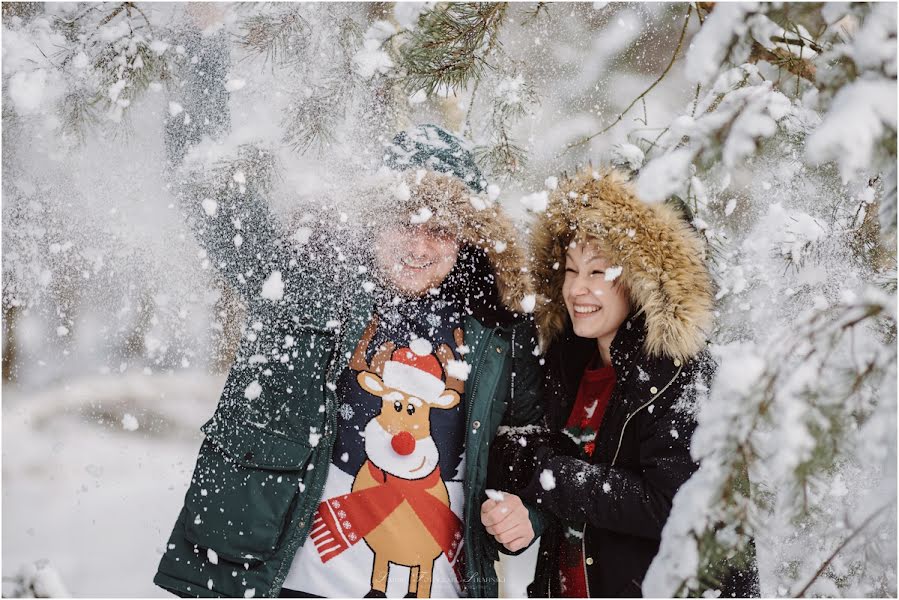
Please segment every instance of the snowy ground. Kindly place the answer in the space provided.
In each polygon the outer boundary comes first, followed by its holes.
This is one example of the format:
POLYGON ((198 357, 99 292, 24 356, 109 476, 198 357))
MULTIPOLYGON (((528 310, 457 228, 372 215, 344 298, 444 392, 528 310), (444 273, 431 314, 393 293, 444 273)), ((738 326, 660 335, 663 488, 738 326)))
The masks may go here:
MULTIPOLYGON (((183 372, 176 375, 125 374, 90 377, 28 394, 9 386, 3 387, 2 485, 2 517, 3 597, 11 594, 11 578, 25 565, 45 558, 58 573, 69 593, 76 597, 163 597, 168 595, 151 582, 171 526, 183 500, 201 438, 199 428, 211 414, 225 378, 198 372, 183 372)), ((536 554, 533 549, 526 554, 506 561, 504 596, 524 596, 536 554)))

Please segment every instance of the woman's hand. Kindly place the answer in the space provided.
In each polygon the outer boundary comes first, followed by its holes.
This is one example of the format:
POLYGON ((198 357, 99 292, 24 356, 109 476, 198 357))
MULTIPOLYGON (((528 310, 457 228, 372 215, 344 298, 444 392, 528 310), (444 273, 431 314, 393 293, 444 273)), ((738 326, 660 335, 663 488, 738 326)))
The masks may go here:
POLYGON ((519 497, 507 492, 503 492, 502 500, 488 499, 482 504, 481 513, 481 520, 489 533, 510 552, 516 552, 528 546, 534 538, 534 531, 529 516, 529 512, 519 497))

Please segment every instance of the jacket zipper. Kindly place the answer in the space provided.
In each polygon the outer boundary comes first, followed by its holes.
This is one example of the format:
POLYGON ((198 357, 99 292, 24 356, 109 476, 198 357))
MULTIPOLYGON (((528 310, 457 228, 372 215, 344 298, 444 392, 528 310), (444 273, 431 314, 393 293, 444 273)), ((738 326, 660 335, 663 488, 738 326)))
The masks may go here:
POLYGON ((623 440, 624 433, 629 422, 634 416, 653 402, 662 394, 666 391, 679 375, 681 372, 683 367, 679 366, 676 373, 668 383, 649 400, 636 409, 634 412, 628 415, 622 428, 615 454, 610 466, 614 466, 617 460, 623 440))
MULTIPOLYGON (((623 437, 629 422, 633 417, 657 399, 662 394, 666 391, 680 374, 683 368, 678 366, 678 370, 669 382, 649 400, 644 403, 632 413, 628 415, 622 428, 615 454, 611 463, 611 467, 615 465, 623 441, 623 437)), ((587 557, 586 548, 586 534, 587 526, 585 523, 582 536, 582 563, 587 597, 591 597, 589 579, 586 562, 587 557)))
POLYGON ((587 557, 585 540, 586 542, 586 531, 587 527, 586 523, 585 523, 582 535, 582 562, 584 578, 585 582, 586 594, 587 598, 592 597, 590 593, 589 579, 587 571, 586 559, 587 557))
MULTIPOLYGON (((464 439, 464 448, 467 456, 469 449, 468 441, 471 428, 471 418, 473 409, 475 393, 480 379, 482 370, 478 368, 470 393, 466 393, 466 401, 467 405, 466 418, 466 427, 464 439)), ((473 369, 482 362, 488 343, 492 338, 494 333, 491 329, 480 343, 476 358, 471 365, 473 369)), ((466 476, 464 479, 464 488, 466 492, 466 503, 465 507, 466 523, 470 523, 471 508, 469 504, 467 496, 470 491, 469 477, 467 475, 470 465, 466 464, 466 476)), ((465 540, 467 547, 472 544, 474 540, 465 540)), ((481 596, 479 587, 477 596, 481 596)), ((467 564, 469 568, 474 565, 467 564)), ((473 597, 470 593, 466 595, 473 597)), ((480 586, 480 581, 476 584, 480 586)))

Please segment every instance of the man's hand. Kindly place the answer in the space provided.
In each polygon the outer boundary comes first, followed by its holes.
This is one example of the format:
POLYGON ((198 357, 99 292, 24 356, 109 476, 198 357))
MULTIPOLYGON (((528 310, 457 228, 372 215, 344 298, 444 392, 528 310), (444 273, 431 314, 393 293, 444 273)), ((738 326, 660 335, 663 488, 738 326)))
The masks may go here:
POLYGON ((482 504, 481 519, 488 532, 509 551, 515 552, 528 546, 534 538, 534 531, 529 518, 529 513, 519 497, 507 492, 503 492, 501 500, 489 499, 482 504))

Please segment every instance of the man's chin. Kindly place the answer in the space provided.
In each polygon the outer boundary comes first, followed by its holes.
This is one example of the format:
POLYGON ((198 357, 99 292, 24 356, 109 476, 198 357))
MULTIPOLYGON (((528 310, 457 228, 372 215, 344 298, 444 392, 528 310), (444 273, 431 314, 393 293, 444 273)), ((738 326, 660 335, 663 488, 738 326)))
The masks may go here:
POLYGON ((425 277, 391 277, 389 281, 392 287, 402 294, 409 296, 423 296, 432 288, 439 285, 433 277, 425 277))

